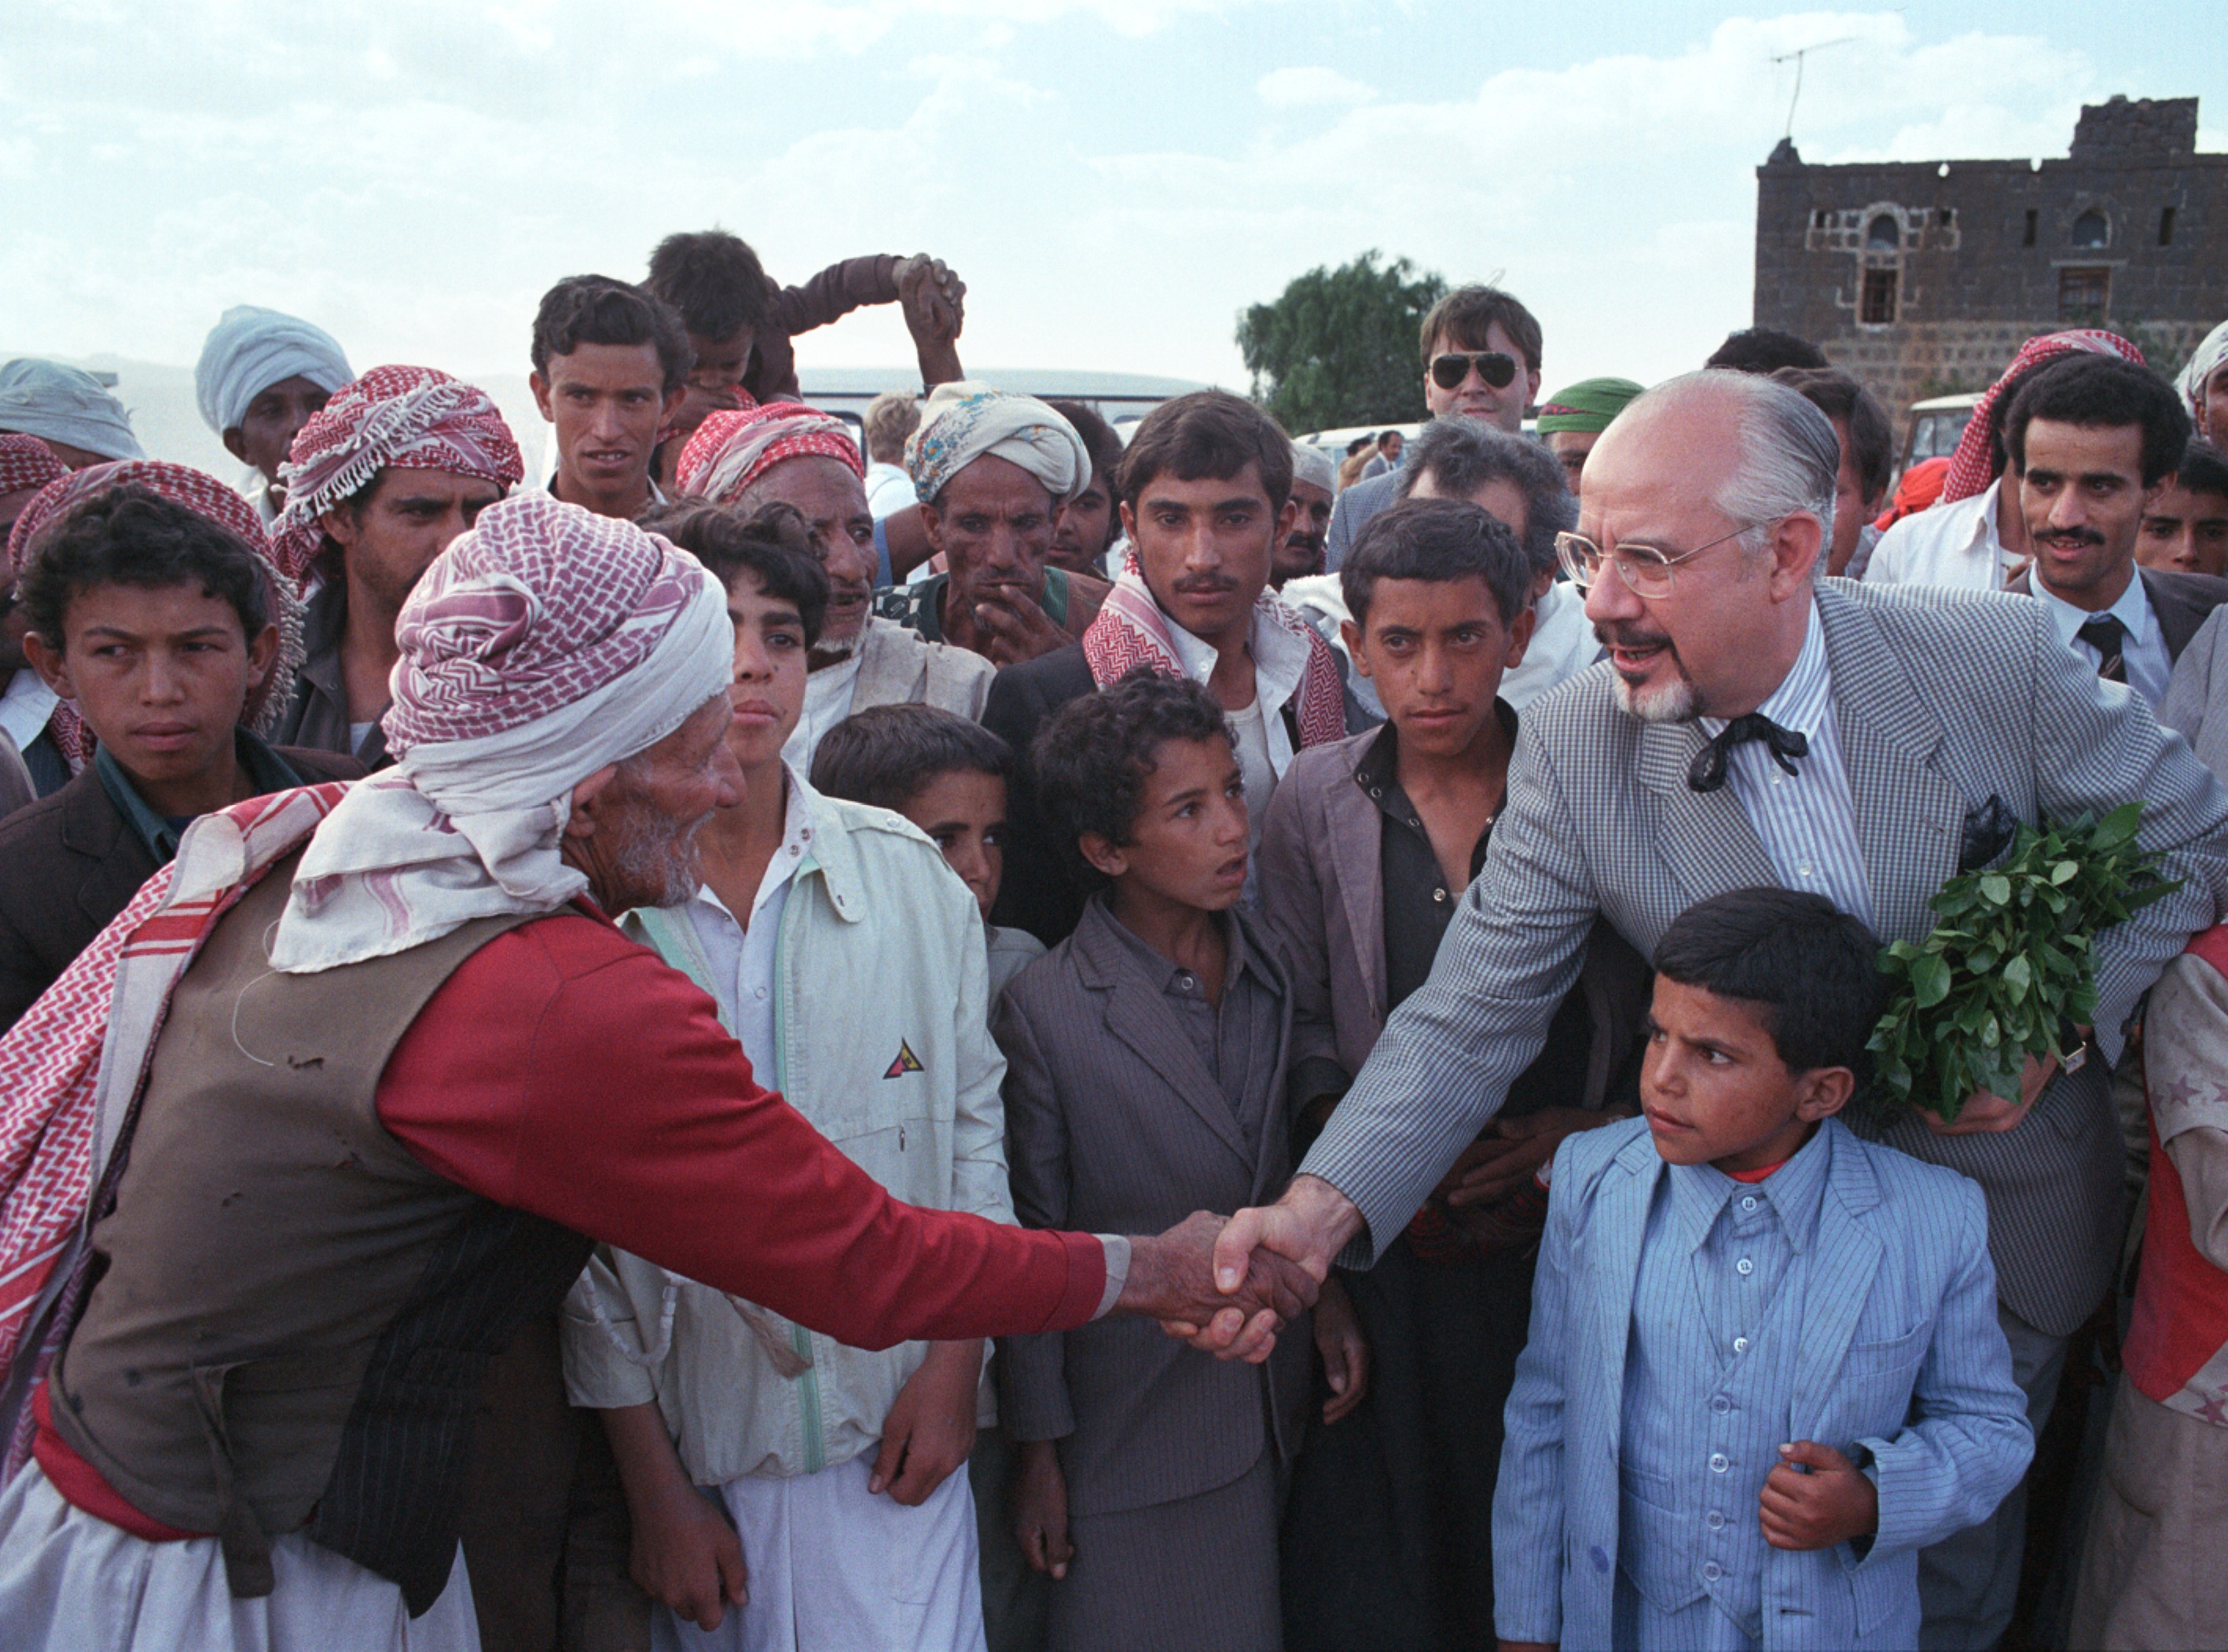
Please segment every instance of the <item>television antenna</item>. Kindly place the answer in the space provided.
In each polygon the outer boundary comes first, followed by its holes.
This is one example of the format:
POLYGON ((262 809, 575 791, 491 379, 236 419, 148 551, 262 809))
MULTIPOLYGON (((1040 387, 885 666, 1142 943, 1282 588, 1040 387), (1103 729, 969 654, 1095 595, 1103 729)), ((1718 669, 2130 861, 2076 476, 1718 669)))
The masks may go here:
POLYGON ((1792 125, 1802 87, 1805 59, 1809 54, 1855 42, 1860 37, 1844 36, 1771 56, 1770 61, 1776 66, 1792 61, 1796 64, 1796 73, 1783 138, 1791 141, 1792 125))

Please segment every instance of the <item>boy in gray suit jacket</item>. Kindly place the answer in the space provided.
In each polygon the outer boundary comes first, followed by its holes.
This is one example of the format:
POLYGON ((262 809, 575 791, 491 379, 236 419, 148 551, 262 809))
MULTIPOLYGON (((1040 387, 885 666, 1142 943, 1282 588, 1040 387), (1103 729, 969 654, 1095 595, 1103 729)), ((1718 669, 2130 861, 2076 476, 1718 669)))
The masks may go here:
MULTIPOLYGON (((1004 1092, 1015 1209, 1025 1226, 1235 1207, 1280 1190, 1292 1164, 1284 1100, 1292 1014, 1287 973, 1267 935, 1237 909, 1247 877, 1248 824, 1243 779, 1224 713, 1201 685, 1141 669, 1103 692, 1071 701, 1048 722, 1033 752, 1041 802, 1064 846, 1098 887, 1072 935, 1014 979, 993 1025, 1009 1066, 1004 1092)), ((1281 1470, 1297 1446, 1309 1377, 1305 1323, 1291 1327, 1262 1367, 1206 1360, 1149 1326, 1015 1339, 1008 1346, 1007 1427, 1022 1457, 1015 1496, 1017 1537, 1034 1566, 1051 1575, 1050 1648, 1276 1652, 1281 1642, 1276 1536, 1281 1470)), ((1349 1306, 1327 1286, 1315 1328, 1337 1388, 1358 1393, 1363 1373, 1349 1306)))
POLYGON ((1688 909, 1661 937, 1642 1088, 1645 1118, 1571 1137, 1557 1152, 1530 1336, 1509 1401, 1494 1521, 1497 1629, 1503 1646, 1629 1649, 1908 1648, 1919 1644, 1918 1549, 1985 1518, 2026 1470, 2033 1443, 1995 1303, 1982 1196, 1965 1178, 1856 1137, 1834 1118, 1859 1088, 1882 990, 1872 933, 1820 895, 1761 887, 1719 894, 1688 909))

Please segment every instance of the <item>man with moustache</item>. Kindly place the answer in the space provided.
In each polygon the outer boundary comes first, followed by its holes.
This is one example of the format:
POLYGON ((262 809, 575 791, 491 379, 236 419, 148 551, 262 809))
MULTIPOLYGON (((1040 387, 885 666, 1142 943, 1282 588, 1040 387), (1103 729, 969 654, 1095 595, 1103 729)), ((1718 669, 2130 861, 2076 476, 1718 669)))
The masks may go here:
POLYGON ((1300 443, 1294 443, 1291 497, 1298 508, 1295 520, 1273 554, 1271 562, 1271 586, 1281 591, 1290 580, 1322 574, 1324 571, 1327 537, 1336 494, 1335 471, 1328 455, 1319 449, 1300 443))
MULTIPOLYGON (((2228 797, 2139 698, 2108 685, 2060 642, 2043 607, 1943 591, 1891 591, 1815 578, 1830 533, 1841 446, 1827 418, 1794 390, 1751 375, 1707 372, 1674 380, 1634 401, 1589 455, 1579 528, 1559 548, 1610 657, 1532 708, 1519 730, 1505 804, 1482 874, 1457 911, 1428 983, 1401 1006, 1282 1200, 1237 1215, 1217 1244, 1220 1265, 1239 1265, 1258 1241, 1323 1275, 1334 1260, 1363 1266, 1402 1229, 1540 1050, 1553 1010, 1577 977, 1585 937, 1603 918, 1645 956, 1679 911, 1716 893, 1770 883, 1822 893, 1888 940, 1921 941, 1937 920, 1927 901, 1954 873, 1988 864, 2007 846, 2015 822, 2092 816, 2137 796, 2147 803, 2140 840, 2176 890, 2097 938, 2097 1060, 2052 1080, 2032 1063, 2019 1098, 1975 1097, 1952 1126, 1906 1112, 1880 1131, 1888 1143, 1973 1177, 1986 1196, 2001 1318, 2036 1429, 2050 1416, 2067 1340, 2108 1290, 2121 1241, 2122 1147, 2107 1085, 2135 1008, 2163 965, 2215 919, 2228 890, 2228 797)), ((2004 1631, 2016 1591, 2026 1510, 2017 1492, 1986 1523, 1921 1554, 1926 1646, 1992 1647, 2004 1631)), ((1591 1564, 1616 1566, 1608 1533, 1591 1564)))
POLYGON ((1072 932, 1082 906, 1040 812, 1028 756, 1042 722, 1067 701, 1106 688, 1139 664, 1205 683, 1230 714, 1255 843, 1274 788, 1298 751, 1345 736, 1345 696, 1335 656, 1309 623, 1269 589, 1272 554, 1292 528, 1292 443, 1272 418, 1246 400, 1214 389, 1171 399, 1143 419, 1126 451, 1120 476, 1122 522, 1131 547, 1124 571, 1080 644, 1001 669, 981 720, 1018 754, 1009 795, 1008 861, 996 921, 1028 929, 1051 945, 1072 932))
POLYGON ((272 557, 291 579, 317 586, 305 614, 305 659, 275 736, 279 743, 349 754, 374 769, 390 760, 381 725, 400 651, 395 628, 404 604, 424 572, 449 545, 522 479, 522 459, 505 421, 487 393, 432 368, 392 365, 370 369, 303 426, 282 472, 291 492, 272 535, 272 557))
POLYGON ((963 380, 935 388, 905 452, 925 527, 944 571, 888 592, 879 605, 880 616, 906 625, 931 642, 948 642, 1002 665, 1065 647, 1086 623, 1084 604, 1094 613, 1105 586, 1096 579, 1048 565, 1060 513, 1089 485, 1091 455, 1072 425, 1043 401, 963 380))
MULTIPOLYGON (((1425 400, 1433 419, 1461 416, 1514 433, 1540 389, 1542 336, 1539 322, 1515 297, 1493 286, 1472 285, 1458 289, 1440 300, 1426 316, 1420 329, 1425 400)), ((1355 483, 1338 496, 1327 537, 1328 569, 1335 573, 1367 521, 1399 497, 1400 470, 1391 470, 1355 483)))
POLYGON ((983 656, 944 643, 929 641, 905 625, 872 614, 876 568, 875 524, 865 492, 863 458, 844 423, 800 402, 778 401, 746 410, 709 413, 686 446, 676 471, 682 494, 710 500, 750 515, 771 503, 786 503, 802 515, 829 580, 829 601, 808 661, 803 709, 783 754, 791 769, 807 772, 820 737, 856 710, 880 704, 924 702, 974 720, 982 714, 994 669, 983 656))
POLYGON ((2189 418, 2172 388, 2148 371, 2111 356, 2078 353, 2051 363, 2020 389, 2006 418, 2007 446, 2034 560, 2012 588, 2032 592, 2048 612, 2059 641, 2107 680, 2123 682, 2155 708, 2165 695, 2174 663, 2228 591, 2228 579, 2138 567, 2136 555, 2145 507, 2173 480, 2189 439, 2189 418))

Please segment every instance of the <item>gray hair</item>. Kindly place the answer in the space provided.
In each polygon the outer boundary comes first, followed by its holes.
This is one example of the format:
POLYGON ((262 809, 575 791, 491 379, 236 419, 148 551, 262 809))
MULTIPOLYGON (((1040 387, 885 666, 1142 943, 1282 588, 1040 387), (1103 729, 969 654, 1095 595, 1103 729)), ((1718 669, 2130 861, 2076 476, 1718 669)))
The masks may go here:
POLYGON ((1832 539, 1841 451, 1840 439, 1828 418, 1802 394, 1769 378, 1726 369, 1705 369, 1668 380, 1637 398, 1633 407, 1698 398, 1732 399, 1739 404, 1739 458, 1713 502, 1729 519, 1749 526, 1738 536, 1746 552, 1761 553, 1770 528, 1789 515, 1807 514, 1819 521, 1821 538, 1815 573, 1823 578, 1827 547, 1832 539))
POLYGON ((1468 418, 1447 417, 1432 420, 1412 446, 1402 474, 1401 492, 1405 498, 1426 472, 1434 477, 1437 492, 1445 496, 1467 499, 1494 481, 1505 481, 1521 493, 1526 521, 1519 541, 1533 576, 1556 567, 1555 536, 1575 527, 1578 506, 1568 490, 1559 462, 1539 443, 1468 418))

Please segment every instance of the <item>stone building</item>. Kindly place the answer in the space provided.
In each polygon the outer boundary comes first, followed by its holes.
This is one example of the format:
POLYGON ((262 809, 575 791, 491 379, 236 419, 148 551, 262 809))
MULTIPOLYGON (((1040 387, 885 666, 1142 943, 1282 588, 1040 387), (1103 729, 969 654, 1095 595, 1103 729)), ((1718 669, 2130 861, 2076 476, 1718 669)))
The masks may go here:
POLYGON ((1986 387, 2030 336, 2068 326, 2103 324, 2135 340, 2155 368, 2172 371, 2228 312, 2228 154, 2197 153, 2198 99, 2112 99, 2083 108, 2066 158, 1808 165, 1786 139, 1757 171, 1754 323, 1809 337, 1879 395, 1900 426, 1913 400, 1986 387))

